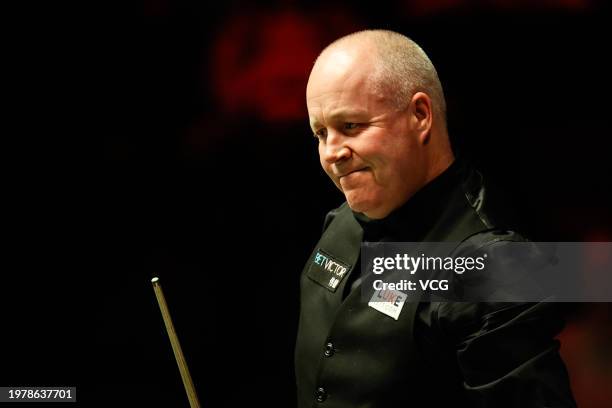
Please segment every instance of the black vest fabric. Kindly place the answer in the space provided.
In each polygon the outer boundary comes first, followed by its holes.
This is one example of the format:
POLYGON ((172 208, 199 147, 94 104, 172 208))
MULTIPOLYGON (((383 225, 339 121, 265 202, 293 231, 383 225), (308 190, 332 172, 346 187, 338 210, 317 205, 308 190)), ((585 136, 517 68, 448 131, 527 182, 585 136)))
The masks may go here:
POLYGON ((565 368, 558 354, 558 343, 553 339, 562 326, 562 320, 552 313, 549 304, 521 305, 453 303, 405 303, 397 321, 372 308, 362 299, 361 291, 350 287, 360 273, 360 242, 453 242, 457 252, 505 240, 511 241, 525 239, 506 229, 494 207, 479 172, 455 162, 449 169, 419 191, 403 206, 382 220, 370 220, 362 214, 352 212, 346 203, 329 213, 324 224, 324 232, 307 262, 301 276, 300 318, 295 353, 298 407, 362 408, 413 407, 574 407, 565 368), (446 338, 431 326, 445 326, 445 333, 456 334, 456 338, 446 338))

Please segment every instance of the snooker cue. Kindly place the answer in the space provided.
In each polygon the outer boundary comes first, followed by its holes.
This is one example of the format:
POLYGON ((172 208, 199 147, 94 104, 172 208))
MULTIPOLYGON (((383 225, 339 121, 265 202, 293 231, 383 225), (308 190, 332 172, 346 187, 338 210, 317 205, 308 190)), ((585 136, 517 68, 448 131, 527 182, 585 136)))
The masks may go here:
POLYGON ((191 408, 200 408, 200 405, 194 385, 184 356, 173 324, 165 298, 158 277, 154 277, 151 281, 153 285, 154 290, 160 309, 167 333, 169 337, 176 361, 178 365, 183 384, 184 385, 191 408))

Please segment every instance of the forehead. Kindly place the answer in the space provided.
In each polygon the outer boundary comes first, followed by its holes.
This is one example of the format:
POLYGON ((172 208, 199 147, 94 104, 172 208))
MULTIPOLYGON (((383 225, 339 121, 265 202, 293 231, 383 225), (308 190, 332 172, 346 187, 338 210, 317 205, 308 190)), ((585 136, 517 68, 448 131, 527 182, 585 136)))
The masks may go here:
POLYGON ((370 47, 354 45, 341 46, 328 50, 324 51, 315 63, 311 72, 307 87, 307 98, 309 94, 327 86, 333 87, 339 83, 359 81, 364 79, 372 72, 374 67, 372 62, 373 52, 370 47))
POLYGON ((377 91, 373 78, 375 72, 373 63, 365 57, 362 52, 350 52, 342 51, 332 52, 321 57, 314 66, 309 79, 306 92, 307 104, 311 123, 320 121, 346 117, 363 116, 369 114, 386 98, 377 91))

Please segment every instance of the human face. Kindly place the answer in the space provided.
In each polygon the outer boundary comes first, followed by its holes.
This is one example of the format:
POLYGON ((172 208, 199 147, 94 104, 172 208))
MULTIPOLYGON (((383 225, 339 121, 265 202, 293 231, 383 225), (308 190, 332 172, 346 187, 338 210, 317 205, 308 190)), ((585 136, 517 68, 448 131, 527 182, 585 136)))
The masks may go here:
POLYGON ((374 69, 371 59, 372 53, 365 50, 338 50, 322 56, 313 69, 307 87, 307 103, 311 127, 317 140, 321 166, 337 187, 343 192, 352 211, 365 213, 369 218, 383 218, 407 201, 423 183, 422 156, 420 146, 410 118, 410 109, 399 110, 394 107, 387 95, 377 91, 371 75, 374 69))

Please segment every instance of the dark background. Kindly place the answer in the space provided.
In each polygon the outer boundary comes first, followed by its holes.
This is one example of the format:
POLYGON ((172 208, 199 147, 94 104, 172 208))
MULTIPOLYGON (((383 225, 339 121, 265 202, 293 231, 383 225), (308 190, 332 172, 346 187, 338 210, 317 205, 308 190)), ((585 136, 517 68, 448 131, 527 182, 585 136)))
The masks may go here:
MULTIPOLYGON (((114 87, 102 89, 116 77, 95 75, 82 85, 101 94, 100 116, 82 128, 83 138, 100 129, 104 135, 96 139, 95 156, 102 155, 91 176, 77 177, 74 184, 64 185, 61 175, 79 173, 80 167, 63 168, 61 160, 50 161, 33 186, 20 186, 37 198, 21 210, 11 247, 20 283, 2 285, 4 307, 2 385, 77 385, 81 406, 187 406, 187 401, 149 279, 159 275, 203 407, 294 406, 293 348, 297 326, 299 273, 318 238, 325 213, 344 200, 320 168, 314 139, 308 126, 304 92, 312 62, 323 47, 340 36, 364 28, 388 28, 408 35, 424 48, 436 66, 447 96, 450 134, 456 151, 470 158, 509 196, 508 209, 522 214, 522 230, 533 239, 557 241, 609 241, 612 234, 610 176, 610 114, 609 12, 601 3, 585 0, 543 1, 473 1, 461 0, 365 2, 317 1, 213 2, 146 0, 142 17, 125 22, 133 35, 123 37, 114 58, 105 58, 104 68, 118 77, 114 87)), ((576 312, 560 338, 580 407, 604 407, 611 399, 605 385, 612 376, 610 306, 586 305, 576 312)), ((101 32, 112 38, 110 25, 101 32)))

